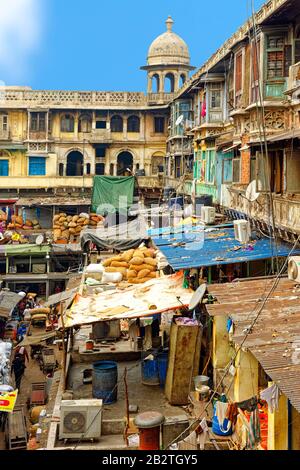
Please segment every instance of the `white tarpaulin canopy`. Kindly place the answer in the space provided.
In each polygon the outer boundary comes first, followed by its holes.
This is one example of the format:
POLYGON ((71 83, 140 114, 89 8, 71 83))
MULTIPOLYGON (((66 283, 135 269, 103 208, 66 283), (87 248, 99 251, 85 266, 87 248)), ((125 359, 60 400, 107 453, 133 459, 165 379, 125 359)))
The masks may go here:
POLYGON ((182 288, 183 278, 182 274, 179 274, 151 280, 144 284, 131 286, 125 289, 117 289, 113 291, 108 291, 86 297, 77 296, 74 301, 72 308, 64 315, 64 323, 66 328, 86 324, 90 324, 102 321, 130 318, 135 318, 158 314, 164 312, 181 308, 183 305, 188 306, 193 294, 192 289, 186 289, 182 288))

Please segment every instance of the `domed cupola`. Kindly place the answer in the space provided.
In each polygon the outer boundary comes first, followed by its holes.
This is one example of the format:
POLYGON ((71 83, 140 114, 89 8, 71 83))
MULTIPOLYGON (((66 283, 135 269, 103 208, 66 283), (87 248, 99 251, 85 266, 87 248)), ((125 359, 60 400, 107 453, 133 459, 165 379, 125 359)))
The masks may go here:
POLYGON ((190 56, 188 46, 182 38, 172 31, 174 20, 169 16, 166 22, 167 27, 167 31, 156 38, 152 43, 148 52, 147 65, 141 68, 148 71, 148 94, 151 94, 154 99, 157 94, 157 100, 161 102, 162 94, 169 94, 177 91, 188 78, 190 71, 194 69, 190 64, 190 56))

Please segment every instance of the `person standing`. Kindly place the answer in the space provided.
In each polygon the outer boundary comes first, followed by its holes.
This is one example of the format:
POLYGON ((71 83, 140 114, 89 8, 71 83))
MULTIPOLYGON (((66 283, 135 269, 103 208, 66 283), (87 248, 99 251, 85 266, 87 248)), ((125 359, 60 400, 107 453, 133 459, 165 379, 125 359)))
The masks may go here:
POLYGON ((18 389, 20 391, 21 382, 26 368, 25 363, 25 362, 22 356, 18 355, 16 355, 12 363, 12 371, 14 372, 15 378, 16 389, 18 389))

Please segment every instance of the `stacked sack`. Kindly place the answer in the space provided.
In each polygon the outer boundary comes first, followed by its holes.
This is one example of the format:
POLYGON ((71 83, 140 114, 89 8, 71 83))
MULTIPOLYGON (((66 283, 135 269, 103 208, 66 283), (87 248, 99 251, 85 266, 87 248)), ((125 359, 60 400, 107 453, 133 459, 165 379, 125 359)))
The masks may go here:
POLYGON ((72 216, 65 213, 61 213, 54 216, 53 221, 53 238, 55 243, 67 244, 68 243, 78 243, 80 235, 83 229, 90 227, 96 228, 98 224, 103 223, 103 218, 95 214, 82 213, 78 215, 72 216))
POLYGON ((156 256, 154 249, 144 247, 136 250, 129 250, 121 254, 108 259, 102 263, 105 268, 105 273, 121 273, 124 281, 134 284, 142 284, 150 280, 158 277, 156 256))
POLYGON ((32 219, 34 220, 27 219, 25 222, 21 216, 19 216, 13 215, 11 219, 12 219, 12 222, 6 227, 10 230, 28 230, 26 231, 33 230, 39 230, 42 228, 41 227, 38 220, 36 219, 32 219))

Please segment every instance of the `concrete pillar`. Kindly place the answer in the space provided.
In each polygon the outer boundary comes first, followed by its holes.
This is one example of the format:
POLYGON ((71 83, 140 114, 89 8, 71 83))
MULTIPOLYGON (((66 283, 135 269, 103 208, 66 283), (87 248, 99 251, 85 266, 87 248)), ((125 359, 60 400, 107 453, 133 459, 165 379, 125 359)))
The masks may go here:
POLYGON ((116 163, 112 165, 114 165, 114 176, 117 176, 117 164, 116 163))
POLYGON ((250 352, 246 351, 240 350, 236 358, 235 365, 236 369, 236 373, 234 381, 234 402, 240 402, 249 399, 258 393, 258 363, 254 356, 250 352))
POLYGON ((92 114, 92 130, 95 130, 96 128, 96 114, 95 110, 92 114))
POLYGON ((128 116, 124 115, 126 116, 123 116, 123 136, 124 140, 127 140, 127 122, 128 116))
MULTIPOLYGON (((268 450, 288 450, 288 400, 285 395, 281 395, 279 399, 279 405, 278 410, 275 409, 274 413, 268 412, 268 450)), ((273 384, 270 382, 269 386, 273 384)))
POLYGON ((291 407, 291 427, 292 431, 291 442, 291 450, 300 450, 300 414, 292 405, 291 407))
POLYGON ((164 79, 165 75, 162 73, 157 74, 159 75, 159 93, 164 93, 164 79))
POLYGON ((148 95, 150 93, 152 93, 152 77, 148 75, 147 91, 148 95))
POLYGON ((78 134, 79 120, 79 116, 77 112, 75 116, 74 127, 74 137, 77 141, 78 139, 78 134))

